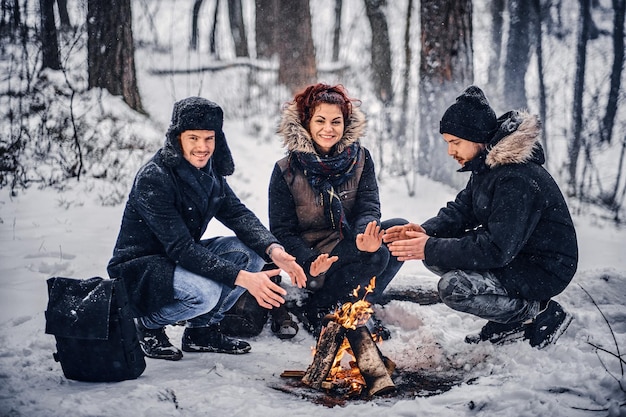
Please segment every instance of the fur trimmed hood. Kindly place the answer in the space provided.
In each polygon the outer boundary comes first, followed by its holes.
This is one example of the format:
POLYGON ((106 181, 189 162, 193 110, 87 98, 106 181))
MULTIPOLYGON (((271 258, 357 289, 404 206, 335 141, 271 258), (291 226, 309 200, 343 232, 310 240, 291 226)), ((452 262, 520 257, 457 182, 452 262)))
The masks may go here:
POLYGON ((488 167, 493 168, 503 165, 525 163, 532 161, 543 164, 545 160, 541 143, 541 123, 538 117, 526 111, 512 111, 503 115, 498 118, 498 130, 489 144, 487 148, 488 151, 485 162, 488 167))
MULTIPOLYGON (((311 135, 301 123, 299 118, 296 104, 292 103, 283 110, 280 123, 277 132, 283 138, 283 146, 290 152, 297 152, 314 154, 317 153, 313 145, 313 141, 311 135)), ((337 145, 337 152, 341 153, 346 147, 359 140, 365 134, 366 128, 366 118, 363 112, 357 107, 353 107, 351 116, 345 122, 345 128, 343 136, 337 145)))

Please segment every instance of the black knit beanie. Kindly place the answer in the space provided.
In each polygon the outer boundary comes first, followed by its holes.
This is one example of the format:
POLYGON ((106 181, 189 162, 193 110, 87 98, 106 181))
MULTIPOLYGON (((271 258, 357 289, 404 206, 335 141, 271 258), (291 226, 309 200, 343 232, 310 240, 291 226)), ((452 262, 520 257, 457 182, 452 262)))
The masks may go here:
POLYGON ((179 101, 174 104, 170 125, 167 132, 166 137, 169 143, 167 146, 174 151, 168 153, 167 158, 170 164, 176 165, 182 156, 182 151, 178 137, 183 132, 187 130, 210 130, 215 132, 216 138, 216 145, 214 155, 212 158, 214 167, 218 174, 224 176, 231 175, 234 171, 234 162, 223 131, 223 111, 219 105, 211 101, 201 97, 189 97, 179 101))
POLYGON ((482 90, 475 86, 470 86, 457 98, 455 103, 446 110, 440 122, 440 134, 447 133, 463 139, 478 143, 488 143, 497 130, 496 116, 482 90))

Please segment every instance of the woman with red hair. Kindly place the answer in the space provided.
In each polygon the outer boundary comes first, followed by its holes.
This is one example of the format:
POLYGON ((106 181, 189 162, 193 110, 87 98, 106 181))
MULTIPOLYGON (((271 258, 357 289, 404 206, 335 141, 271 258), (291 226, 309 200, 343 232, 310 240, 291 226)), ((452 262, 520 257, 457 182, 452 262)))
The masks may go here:
MULTIPOLYGON (((381 222, 380 202, 373 160, 368 150, 359 143, 365 132, 366 120, 356 100, 350 98, 343 86, 318 83, 307 87, 284 107, 279 129, 287 155, 276 163, 269 186, 269 207, 270 229, 303 268, 308 278, 307 284, 308 294, 300 317, 305 327, 315 335, 320 329, 323 317, 344 302, 354 301, 352 291, 359 287, 359 297, 363 297, 367 285, 374 276, 376 289, 368 298, 374 305, 403 264, 391 254, 381 239, 386 228, 407 223, 405 219, 394 219, 381 222)), ((385 339, 390 337, 389 331, 374 317, 368 324, 370 330, 385 339)))

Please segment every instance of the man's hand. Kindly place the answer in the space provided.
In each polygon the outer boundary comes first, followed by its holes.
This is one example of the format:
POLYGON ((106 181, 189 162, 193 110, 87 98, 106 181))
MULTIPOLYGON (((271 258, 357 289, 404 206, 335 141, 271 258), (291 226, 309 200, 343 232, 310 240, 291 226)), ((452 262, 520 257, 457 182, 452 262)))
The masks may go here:
POLYGON ((384 232, 377 223, 376 221, 372 221, 368 223, 364 232, 357 235, 356 240, 356 246, 360 251, 373 253, 377 251, 381 247, 384 232))
POLYGON ((416 260, 424 260, 425 256, 424 249, 429 236, 424 233, 416 231, 407 230, 401 233, 407 238, 400 240, 396 240, 388 244, 388 248, 393 256, 397 257, 399 261, 416 260))
POLYGON ((282 269, 284 271, 290 276, 292 284, 297 286, 298 288, 302 288, 306 287, 307 278, 301 266, 296 263, 296 258, 288 253, 281 247, 276 246, 271 253, 271 258, 275 265, 282 269))
POLYGON ((286 295, 287 291, 270 280, 270 277, 280 274, 280 269, 264 271, 254 273, 243 270, 240 271, 234 283, 248 290, 249 293, 254 296, 260 306, 269 309, 274 307, 278 307, 286 301, 282 296, 286 295))
POLYGON ((330 268, 332 264, 338 260, 337 256, 330 257, 329 254, 324 253, 319 255, 312 263, 310 267, 310 274, 312 277, 316 277, 321 274, 326 272, 330 268))
POLYGON ((411 239, 407 232, 419 232, 425 234, 427 233, 419 224, 407 223, 409 224, 398 226, 394 226, 386 230, 382 240, 386 243, 390 243, 399 240, 411 239))

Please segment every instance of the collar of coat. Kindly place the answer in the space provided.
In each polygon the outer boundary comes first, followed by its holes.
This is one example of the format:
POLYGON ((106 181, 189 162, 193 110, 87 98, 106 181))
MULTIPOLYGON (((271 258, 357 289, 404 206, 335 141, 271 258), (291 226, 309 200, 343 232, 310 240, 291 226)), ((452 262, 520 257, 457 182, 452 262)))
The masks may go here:
POLYGON ((465 165, 460 171, 481 171, 480 167, 494 168, 499 166, 513 164, 521 164, 531 162, 542 164, 546 161, 541 144, 541 123, 538 117, 525 111, 511 111, 498 118, 498 130, 483 153, 465 165))
MULTIPOLYGON (((283 139, 283 146, 290 152, 294 152, 309 153, 313 154, 317 153, 314 147, 312 137, 305 127, 301 124, 296 104, 292 103, 283 110, 280 123, 277 132, 283 139)), ((341 153, 348 146, 356 142, 365 134, 366 126, 366 119, 364 114, 358 107, 353 107, 351 115, 345 123, 344 133, 343 136, 336 146, 337 148, 337 153, 341 153)))

